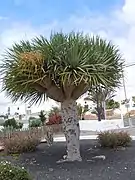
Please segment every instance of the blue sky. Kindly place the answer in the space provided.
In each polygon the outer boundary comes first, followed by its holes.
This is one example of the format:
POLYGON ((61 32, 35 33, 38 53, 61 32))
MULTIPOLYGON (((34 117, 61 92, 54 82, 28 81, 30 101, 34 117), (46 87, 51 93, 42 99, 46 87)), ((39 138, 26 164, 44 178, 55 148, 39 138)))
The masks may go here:
POLYGON ((94 12, 98 13, 109 14, 114 8, 122 6, 124 2, 124 0, 6 0, 0 2, 0 16, 9 18, 8 19, 8 23, 10 23, 13 21, 19 21, 31 23, 36 26, 37 24, 37 26, 41 24, 50 22, 55 20, 64 21, 74 14, 79 14, 83 16, 83 14, 85 14, 86 9, 94 13, 94 12))
MULTIPOLYGON (((6 47, 10 47, 14 42, 17 42, 23 39, 30 39, 41 34, 48 37, 52 31, 57 31, 62 30, 68 32, 73 30, 96 35, 100 35, 101 37, 111 41, 120 48, 121 53, 127 64, 135 61, 135 49, 134 51, 135 43, 135 0, 5 0, 1 0, 0 5, 0 57, 6 47)), ((133 82, 135 67, 133 67, 126 70, 126 83, 127 87, 128 97, 134 96, 135 83, 133 82)), ((0 93, 0 110, 4 112, 7 111, 7 107, 11 101, 10 99, 6 99, 4 93, 0 93)), ((121 89, 117 97, 119 99, 123 99, 124 96, 123 89, 121 89)), ((37 106, 36 108, 32 111, 37 111, 37 106)), ((45 107, 47 108, 52 105, 50 105, 45 107)))

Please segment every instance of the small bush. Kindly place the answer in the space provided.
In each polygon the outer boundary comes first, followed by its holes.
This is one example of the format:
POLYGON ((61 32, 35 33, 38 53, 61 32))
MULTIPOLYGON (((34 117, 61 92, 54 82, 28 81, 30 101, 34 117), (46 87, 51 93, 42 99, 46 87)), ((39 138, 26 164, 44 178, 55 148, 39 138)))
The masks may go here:
POLYGON ((23 125, 23 123, 19 122, 18 124, 18 128, 16 129, 22 129, 23 125))
POLYGON ((40 114, 39 115, 41 123, 42 121, 42 127, 45 123, 46 119, 46 113, 45 115, 44 111, 41 110, 40 114))
POLYGON ((49 116, 48 123, 47 121, 46 125, 53 125, 58 124, 62 124, 62 118, 60 114, 60 109, 57 107, 53 107, 50 111, 48 115, 49 116))
POLYGON ((10 162, 0 162, 0 180, 32 180, 32 179, 29 174, 23 167, 21 168, 17 166, 12 165, 10 162))
POLYGON ((48 125, 61 124, 62 124, 62 119, 60 115, 55 114, 55 115, 50 116, 49 119, 49 121, 45 124, 48 125))
POLYGON ((36 120, 36 117, 31 117, 33 116, 29 117, 29 121, 32 120, 36 120))
POLYGON ((23 125, 23 123, 19 122, 18 124, 17 121, 13 118, 11 119, 6 120, 3 124, 4 128, 18 129, 22 129, 23 125))
POLYGON ((4 122, 3 126, 6 127, 11 127, 16 128, 17 127, 17 123, 15 119, 13 118, 11 119, 9 119, 4 122))
POLYGON ((4 143, 5 149, 4 149, 7 154, 19 154, 25 152, 31 152, 37 149, 35 148, 39 145, 40 141, 37 135, 33 133, 27 133, 19 132, 15 132, 17 133, 13 133, 11 138, 8 138, 4 139, 4 143))
POLYGON ((35 120, 30 121, 30 128, 34 128, 42 126, 41 125, 41 121, 39 119, 35 119, 35 120))
POLYGON ((98 134, 98 139, 97 137, 99 144, 103 147, 114 148, 121 147, 125 147, 129 145, 130 145, 130 144, 132 140, 129 134, 126 132, 120 131, 122 132, 118 132, 110 131, 112 132, 108 131, 104 131, 106 132, 102 132, 98 134))

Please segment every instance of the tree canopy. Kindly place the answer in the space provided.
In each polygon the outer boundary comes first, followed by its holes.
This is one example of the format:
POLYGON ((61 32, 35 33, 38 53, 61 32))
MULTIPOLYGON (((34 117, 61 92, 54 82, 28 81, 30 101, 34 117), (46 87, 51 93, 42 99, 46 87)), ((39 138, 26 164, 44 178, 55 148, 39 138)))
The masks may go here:
POLYGON ((94 109, 96 110, 94 112, 92 112, 98 116, 98 120, 101 121, 101 119, 105 119, 106 118, 105 115, 106 113, 105 112, 106 104, 107 102, 111 103, 110 102, 109 100, 115 96, 115 92, 114 88, 116 87, 106 87, 99 85, 100 86, 93 87, 93 88, 89 90, 89 94, 88 95, 84 100, 89 100, 95 103, 98 106, 94 109))
POLYGON ((48 39, 43 36, 37 37, 29 41, 22 41, 13 44, 12 48, 8 49, 5 54, 3 60, 1 67, 1 73, 3 80, 3 91, 6 91, 7 95, 14 101, 21 100, 26 101, 30 101, 31 103, 35 103, 39 102, 47 97, 51 98, 59 102, 62 102, 66 99, 72 99, 76 100, 90 88, 97 85, 101 84, 105 86, 114 86, 119 85, 122 72, 123 61, 120 53, 118 48, 111 43, 104 40, 98 36, 89 37, 89 35, 85 35, 81 33, 76 33, 72 32, 67 34, 61 32, 52 34, 49 39, 48 39))
POLYGON ((97 101, 100 103, 105 102, 105 101, 110 99, 114 97, 115 96, 114 92, 115 94, 115 91, 113 87, 105 87, 97 86, 99 87, 95 87, 89 90, 89 94, 88 95, 85 99, 85 100, 89 100, 95 103, 97 103, 97 101))
POLYGON ((120 103, 112 99, 108 99, 106 102, 106 109, 115 109, 120 107, 120 103))
POLYGON ((89 111, 89 108, 87 104, 83 106, 79 103, 77 106, 78 117, 80 120, 84 120, 84 115, 87 114, 85 113, 89 111))
POLYGON ((40 119, 42 123, 42 125, 44 125, 46 120, 46 115, 43 110, 41 110, 39 116, 40 119))

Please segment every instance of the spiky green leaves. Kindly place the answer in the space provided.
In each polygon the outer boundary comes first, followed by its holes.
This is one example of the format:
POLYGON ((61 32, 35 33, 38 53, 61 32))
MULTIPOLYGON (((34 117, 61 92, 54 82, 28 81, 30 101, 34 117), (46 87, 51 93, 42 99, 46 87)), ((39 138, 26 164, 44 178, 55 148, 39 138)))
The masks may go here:
POLYGON ((50 97, 58 101, 63 101, 64 99, 71 98, 76 99, 82 94, 87 91, 89 87, 95 86, 101 84, 105 86, 116 86, 119 84, 121 75, 123 62, 120 54, 118 49, 113 45, 109 42, 107 42, 98 37, 93 37, 85 36, 82 34, 73 32, 68 34, 58 33, 51 35, 49 40, 42 36, 38 38, 33 39, 31 42, 27 41, 26 42, 22 41, 18 44, 13 45, 12 49, 9 49, 4 58, 2 66, 2 70, 4 73, 4 77, 3 90, 6 90, 9 95, 14 99, 19 99, 19 98, 27 100, 29 99, 33 99, 39 95, 44 95, 46 94, 50 97))

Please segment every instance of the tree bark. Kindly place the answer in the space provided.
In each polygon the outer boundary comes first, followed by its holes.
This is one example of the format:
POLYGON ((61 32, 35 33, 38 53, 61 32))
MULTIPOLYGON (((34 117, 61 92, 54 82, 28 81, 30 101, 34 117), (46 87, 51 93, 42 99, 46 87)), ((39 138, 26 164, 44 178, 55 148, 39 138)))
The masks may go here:
POLYGON ((62 120, 63 122, 63 128, 66 139, 67 150, 67 154, 65 160, 63 161, 81 161, 82 159, 80 153, 80 144, 79 140, 80 134, 79 120, 78 119, 77 106, 76 101, 72 100, 67 100, 61 103, 62 120))
POLYGON ((97 105, 96 109, 97 113, 98 121, 101 121, 101 110, 99 102, 97 100, 97 105))
POLYGON ((100 111, 101 113, 101 120, 105 120, 105 111, 103 107, 102 106, 100 111))

